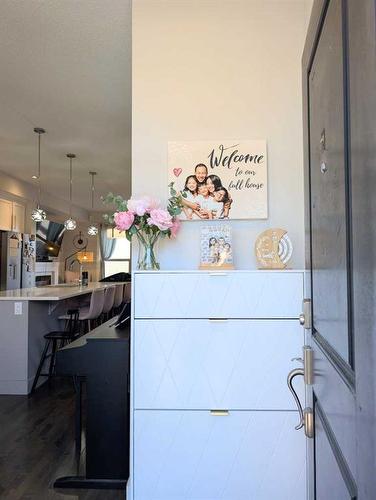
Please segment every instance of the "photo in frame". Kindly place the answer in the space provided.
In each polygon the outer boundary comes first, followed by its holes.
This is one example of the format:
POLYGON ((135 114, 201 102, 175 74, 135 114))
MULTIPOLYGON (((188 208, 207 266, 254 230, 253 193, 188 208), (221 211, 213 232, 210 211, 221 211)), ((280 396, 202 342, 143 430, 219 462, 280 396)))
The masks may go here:
POLYGON ((168 177, 169 183, 173 183, 175 191, 181 193, 184 206, 180 216, 181 220, 256 219, 266 219, 268 215, 267 162, 267 148, 265 140, 241 140, 227 141, 208 141, 168 142, 168 177))
POLYGON ((212 226, 204 226, 201 228, 200 251, 200 269, 233 269, 233 253, 231 229, 230 225, 214 225, 212 226))

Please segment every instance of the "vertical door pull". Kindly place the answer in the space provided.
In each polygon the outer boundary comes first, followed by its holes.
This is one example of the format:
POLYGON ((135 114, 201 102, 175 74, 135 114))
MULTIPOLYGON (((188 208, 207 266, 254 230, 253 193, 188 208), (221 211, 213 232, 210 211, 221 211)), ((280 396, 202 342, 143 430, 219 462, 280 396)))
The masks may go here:
POLYGON ((288 387, 292 394, 296 403, 298 409, 299 415, 300 420, 298 424, 295 428, 297 430, 301 429, 304 425, 304 418, 302 406, 300 402, 299 398, 293 386, 293 381, 296 376, 302 376, 304 379, 304 369, 300 368, 298 368, 290 371, 287 377, 287 383, 288 387))

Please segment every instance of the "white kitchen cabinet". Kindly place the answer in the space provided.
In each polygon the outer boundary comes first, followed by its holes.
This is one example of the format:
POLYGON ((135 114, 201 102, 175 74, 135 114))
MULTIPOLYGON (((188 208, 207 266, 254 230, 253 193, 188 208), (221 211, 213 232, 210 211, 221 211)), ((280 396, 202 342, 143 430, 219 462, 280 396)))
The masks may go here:
POLYGON ((16 232, 23 233, 25 230, 25 206, 16 202, 13 202, 12 207, 12 230, 16 232))
MULTIPOLYGON (((305 336, 298 322, 303 296, 303 271, 168 272, 134 272, 133 300, 131 374, 131 471, 127 496, 132 500, 305 500, 305 432, 294 430, 300 418, 286 384, 287 373, 296 365, 290 359, 300 355, 305 336)), ((303 386, 295 385, 303 397, 303 386)))
POLYGON ((24 232, 25 224, 25 206, 17 202, 13 202, 8 200, 0 199, 0 230, 9 231, 19 232, 20 233, 24 232))
POLYGON ((12 202, 7 200, 1 199, 0 200, 0 230, 9 231, 7 230, 12 230, 12 202))

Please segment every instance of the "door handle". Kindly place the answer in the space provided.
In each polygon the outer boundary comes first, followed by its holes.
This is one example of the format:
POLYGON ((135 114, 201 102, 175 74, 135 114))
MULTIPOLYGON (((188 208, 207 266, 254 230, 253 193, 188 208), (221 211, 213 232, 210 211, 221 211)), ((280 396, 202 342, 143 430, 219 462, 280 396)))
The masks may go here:
POLYGON ((293 386, 293 382, 294 378, 298 376, 302 376, 304 379, 304 369, 300 368, 297 368, 290 371, 287 377, 287 384, 289 389, 293 396, 298 409, 299 415, 300 420, 297 426, 295 426, 295 429, 298 430, 304 427, 304 416, 302 406, 300 402, 299 398, 293 386))

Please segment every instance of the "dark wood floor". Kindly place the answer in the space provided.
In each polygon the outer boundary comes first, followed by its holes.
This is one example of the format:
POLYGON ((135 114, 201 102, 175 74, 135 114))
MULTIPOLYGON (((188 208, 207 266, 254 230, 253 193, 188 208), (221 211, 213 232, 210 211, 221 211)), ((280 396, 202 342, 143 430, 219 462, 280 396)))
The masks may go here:
POLYGON ((72 383, 65 379, 55 379, 50 387, 46 384, 39 388, 31 398, 24 396, 0 396, 0 498, 6 500, 48 500, 52 499, 111 500, 125 500, 124 491, 94 490, 54 490, 52 486, 55 479, 62 476, 78 474, 83 469, 84 450, 78 458, 75 454, 74 437, 74 393, 72 383))

